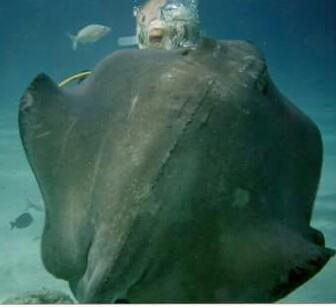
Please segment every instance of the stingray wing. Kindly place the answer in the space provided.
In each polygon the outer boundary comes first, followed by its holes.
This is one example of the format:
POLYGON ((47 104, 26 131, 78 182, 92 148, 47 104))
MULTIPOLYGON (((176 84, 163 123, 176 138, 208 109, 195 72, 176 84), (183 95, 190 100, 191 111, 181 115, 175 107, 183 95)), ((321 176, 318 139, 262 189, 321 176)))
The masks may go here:
POLYGON ((27 157, 38 182, 46 207, 46 222, 43 237, 49 239, 42 241, 42 255, 47 269, 58 277, 67 279, 72 276, 80 274, 85 268, 87 251, 91 238, 90 224, 86 219, 86 209, 88 205, 87 195, 84 191, 79 196, 76 192, 75 178, 82 178, 81 184, 87 191, 91 181, 87 179, 87 169, 82 165, 90 165, 89 161, 93 158, 94 152, 78 152, 78 148, 81 148, 86 136, 81 133, 76 132, 78 121, 78 116, 75 103, 71 96, 62 90, 45 74, 39 74, 25 93, 21 101, 19 116, 19 124, 21 137, 27 157))

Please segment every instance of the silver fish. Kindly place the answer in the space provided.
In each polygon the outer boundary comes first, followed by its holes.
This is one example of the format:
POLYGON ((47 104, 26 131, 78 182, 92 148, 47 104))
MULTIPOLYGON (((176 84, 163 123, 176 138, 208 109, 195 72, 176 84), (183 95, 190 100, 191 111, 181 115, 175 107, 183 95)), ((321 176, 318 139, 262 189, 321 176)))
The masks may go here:
POLYGON ((78 44, 85 44, 92 43, 96 42, 104 37, 111 31, 110 27, 98 24, 93 24, 86 26, 78 31, 77 35, 68 34, 69 38, 72 40, 72 46, 74 51, 78 49, 78 44))

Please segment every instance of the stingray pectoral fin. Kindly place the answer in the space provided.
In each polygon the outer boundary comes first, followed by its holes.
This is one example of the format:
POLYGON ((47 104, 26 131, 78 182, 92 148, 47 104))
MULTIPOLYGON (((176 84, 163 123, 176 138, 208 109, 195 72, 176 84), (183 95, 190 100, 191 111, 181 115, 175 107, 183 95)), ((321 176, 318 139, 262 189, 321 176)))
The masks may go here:
MULTIPOLYGON (((280 226, 269 226, 255 229, 254 233, 244 231, 239 234, 235 233, 228 237, 225 242, 225 255, 226 275, 230 276, 230 282, 228 288, 232 290, 230 299, 236 302, 249 302, 266 303, 273 302, 282 298, 289 293, 306 282, 321 270, 321 269, 336 252, 316 243, 308 237, 304 237, 296 231, 286 227, 280 226)), ((219 302, 226 300, 228 291, 224 288, 219 287, 218 294, 223 293, 223 297, 218 296, 219 302)))
POLYGON ((46 74, 39 74, 33 81, 22 97, 20 105, 19 116, 19 125, 21 138, 29 161, 37 178, 40 182, 45 177, 50 177, 50 172, 54 169, 53 165, 55 160, 53 158, 58 155, 63 139, 64 132, 63 129, 66 129, 66 124, 69 120, 69 115, 64 107, 62 103, 63 94, 56 84, 46 74))
POLYGON ((325 264, 329 261, 329 259, 335 255, 335 251, 331 249, 325 248, 320 248, 313 251, 315 252, 305 259, 298 260, 282 277, 273 288, 271 291, 271 295, 277 299, 279 299, 287 295, 292 291, 306 282, 310 279, 322 269, 325 264))
POLYGON ((82 155, 78 154, 78 159, 73 158, 79 145, 74 141, 81 138, 78 132, 84 129, 76 130, 77 118, 75 114, 75 100, 73 96, 63 91, 46 74, 40 74, 34 80, 24 94, 21 101, 19 113, 19 123, 20 133, 27 157, 39 185, 46 208, 46 221, 42 241, 42 257, 47 270, 56 276, 65 279, 82 274, 86 266, 86 258, 91 239, 90 225, 86 220, 85 204, 88 198, 85 193, 75 194, 68 187, 73 187, 78 180, 74 179, 77 170, 83 169, 84 162, 80 159, 82 155))
POLYGON ((36 143, 42 133, 50 132, 47 128, 51 129, 48 114, 50 109, 55 107, 55 98, 60 96, 61 92, 56 85, 46 74, 39 74, 32 82, 29 87, 25 92, 21 100, 19 111, 19 124, 21 137, 24 145, 29 154, 30 146, 31 142, 36 143))

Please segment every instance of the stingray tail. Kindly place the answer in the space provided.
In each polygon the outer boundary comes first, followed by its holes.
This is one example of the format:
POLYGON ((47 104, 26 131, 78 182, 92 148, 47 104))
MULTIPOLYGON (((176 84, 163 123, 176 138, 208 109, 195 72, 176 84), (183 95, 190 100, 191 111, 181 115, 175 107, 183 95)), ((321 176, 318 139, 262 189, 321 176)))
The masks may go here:
POLYGON ((74 51, 76 51, 78 46, 78 43, 77 36, 75 36, 69 33, 67 33, 67 36, 71 39, 72 43, 72 47, 74 51))
POLYGON ((12 230, 15 228, 15 222, 10 222, 11 231, 12 230))

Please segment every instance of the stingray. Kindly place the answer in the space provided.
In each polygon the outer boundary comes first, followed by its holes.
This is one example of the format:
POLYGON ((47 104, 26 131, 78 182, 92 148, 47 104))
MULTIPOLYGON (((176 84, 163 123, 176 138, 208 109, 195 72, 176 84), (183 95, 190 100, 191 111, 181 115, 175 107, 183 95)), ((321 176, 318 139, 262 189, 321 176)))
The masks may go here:
POLYGON ((99 64, 87 81, 76 88, 61 89, 45 74, 38 75, 23 95, 19 112, 20 133, 27 157, 37 180, 46 208, 46 218, 42 240, 42 258, 45 268, 57 278, 66 280, 78 301, 84 303, 107 303, 127 300, 132 303, 186 303, 273 302, 283 297, 315 275, 335 252, 325 247, 323 234, 310 226, 313 207, 320 176, 322 157, 322 145, 319 131, 314 123, 280 93, 270 79, 263 55, 250 43, 239 41, 216 41, 203 38, 196 47, 170 51, 154 50, 129 50, 114 52, 99 64))

